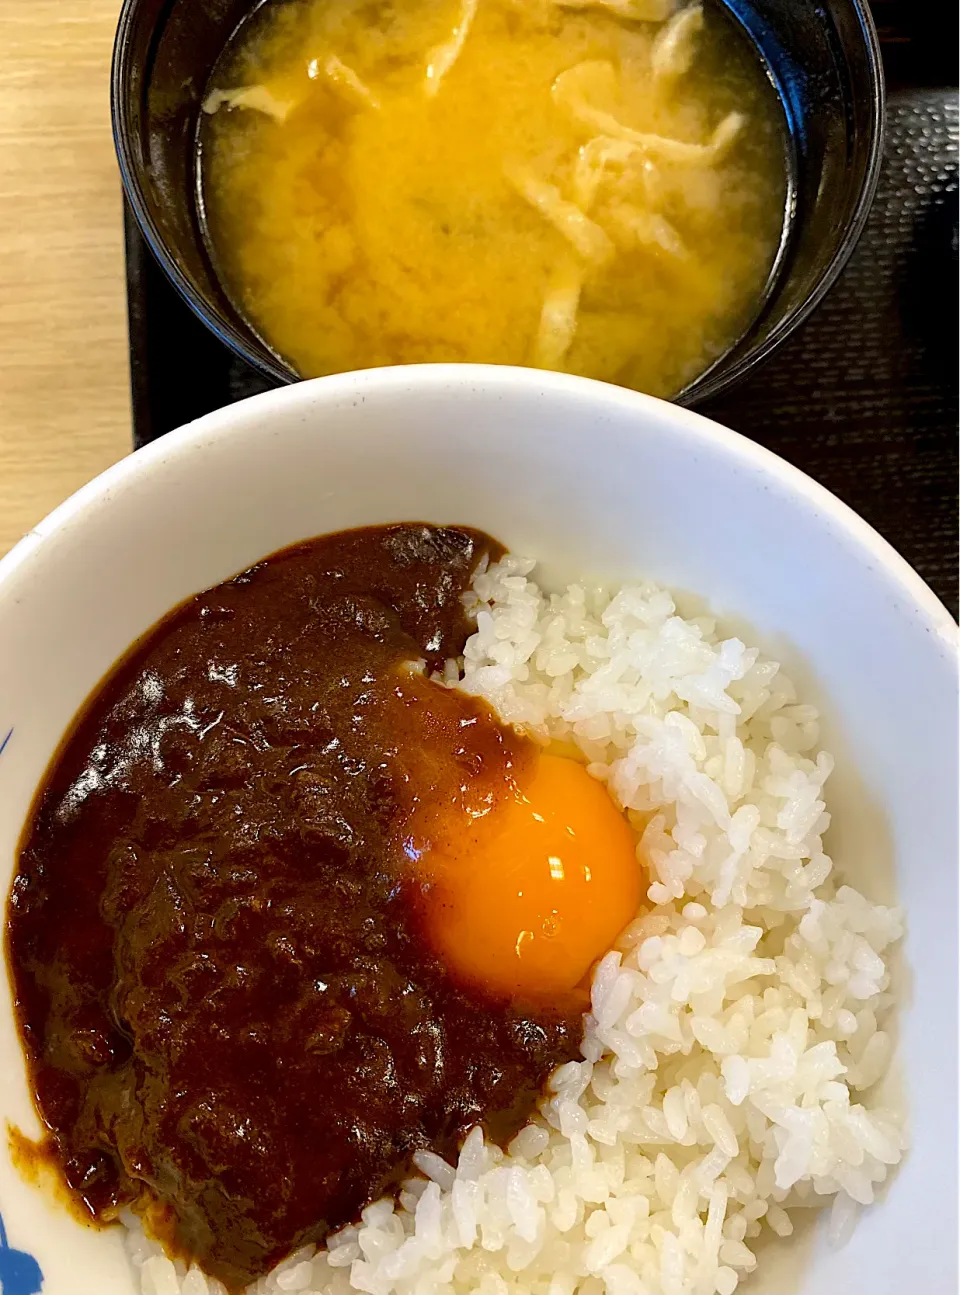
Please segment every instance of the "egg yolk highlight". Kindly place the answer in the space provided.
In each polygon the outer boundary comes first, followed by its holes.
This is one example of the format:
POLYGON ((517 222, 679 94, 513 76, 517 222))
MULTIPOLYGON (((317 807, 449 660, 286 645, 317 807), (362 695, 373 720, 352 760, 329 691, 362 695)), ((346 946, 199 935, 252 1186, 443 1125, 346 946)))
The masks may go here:
POLYGON ((426 921, 429 937, 454 976, 497 993, 543 998, 580 986, 595 960, 604 954, 640 909, 643 881, 635 834, 604 788, 578 761, 544 753, 537 758, 532 778, 517 786, 486 815, 472 823, 462 818, 459 831, 447 833, 420 856, 428 874, 426 921))

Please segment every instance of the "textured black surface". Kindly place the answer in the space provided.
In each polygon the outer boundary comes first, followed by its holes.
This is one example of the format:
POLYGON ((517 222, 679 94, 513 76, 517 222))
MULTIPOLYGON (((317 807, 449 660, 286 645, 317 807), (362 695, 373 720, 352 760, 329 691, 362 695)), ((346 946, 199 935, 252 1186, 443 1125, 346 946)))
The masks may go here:
MULTIPOLYGON (((808 322, 752 378, 724 397, 700 406, 702 412, 764 444, 813 476, 866 517, 907 559, 957 615, 957 97, 955 89, 915 88, 934 71, 948 77, 957 42, 944 41, 935 52, 906 26, 904 0, 875 0, 874 7, 885 41, 885 62, 894 86, 910 80, 912 88, 894 89, 889 97, 884 171, 867 228, 844 274, 808 322)), ((215 408, 268 388, 271 384, 228 351, 183 304, 145 248, 128 215, 127 238, 135 439, 138 446, 215 408)))
POLYGON ((809 473, 852 506, 892 542, 957 614, 957 102, 954 90, 895 91, 889 99, 884 170, 866 230, 841 279, 811 318, 751 379, 726 396, 700 406, 702 412, 768 446, 809 473))

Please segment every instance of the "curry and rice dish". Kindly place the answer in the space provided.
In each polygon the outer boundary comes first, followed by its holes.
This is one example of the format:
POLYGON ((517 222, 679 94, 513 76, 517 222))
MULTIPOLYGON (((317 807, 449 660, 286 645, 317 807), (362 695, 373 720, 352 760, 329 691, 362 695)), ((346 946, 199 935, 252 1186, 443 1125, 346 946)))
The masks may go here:
POLYGON ((534 564, 470 529, 403 523, 331 535, 283 551, 176 609, 139 641, 93 694, 53 761, 24 832, 5 928, 18 1020, 38 1111, 49 1132, 39 1151, 92 1221, 123 1223, 142 1295, 280 1294, 729 1295, 755 1268, 762 1234, 789 1235, 793 1208, 833 1201, 831 1226, 842 1233, 902 1155, 902 1119, 874 1096, 890 1057, 888 951, 900 935, 900 915, 835 882, 823 842, 830 757, 818 748, 818 718, 773 663, 650 584, 544 593, 533 578, 534 564))
MULTIPOLYGON (((577 763, 559 761, 496 720, 486 703, 434 686, 422 673, 462 651, 467 632, 461 595, 490 541, 467 532, 398 527, 337 537, 293 550, 197 599, 160 625, 121 667, 73 736, 43 796, 14 884, 10 929, 20 1012, 42 1111, 56 1133, 65 1178, 93 1215, 107 1219, 148 1185, 175 1246, 236 1289, 300 1245, 352 1221, 361 1208, 395 1186, 418 1146, 450 1155, 478 1120, 501 1141, 519 1132, 549 1071, 579 1054, 586 995, 574 993, 593 961, 636 911, 642 889, 630 831, 608 798, 577 763), (572 883, 581 901, 602 892, 594 940, 567 914, 551 912, 550 961, 541 952, 544 931, 525 915, 509 930, 511 910, 488 913, 481 944, 466 914, 459 858, 483 856, 486 821, 506 820, 520 858, 561 808, 560 795, 580 799, 563 821, 586 829, 588 881, 553 882, 556 906, 572 883), (510 802, 521 791, 539 813, 525 825, 510 802), (453 945, 447 974, 428 949, 453 945)), ((559 838, 547 849, 571 864, 559 838)))
POLYGON ((677 392, 728 350, 756 314, 783 237, 787 199, 787 135, 779 98, 753 45, 720 3, 677 5, 668 0, 291 0, 265 4, 244 24, 216 68, 204 100, 200 137, 200 204, 213 263, 235 305, 269 345, 304 377, 398 362, 461 361, 524 364, 578 373, 666 396, 677 392))

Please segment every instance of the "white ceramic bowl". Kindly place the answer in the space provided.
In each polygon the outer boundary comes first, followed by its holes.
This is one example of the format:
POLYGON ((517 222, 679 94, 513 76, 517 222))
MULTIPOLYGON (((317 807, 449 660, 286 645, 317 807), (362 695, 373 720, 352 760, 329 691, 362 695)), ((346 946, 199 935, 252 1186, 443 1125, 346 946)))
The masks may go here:
MULTIPOLYGON (((851 1243, 837 1252, 817 1240, 797 1281, 761 1273, 763 1295, 790 1288, 806 1295, 952 1295, 956 1290, 957 865, 956 626, 932 593, 881 538, 821 487, 761 448, 686 410, 610 386, 538 371, 431 365, 354 373, 290 386, 215 413, 123 460, 54 512, 0 564, 0 858, 0 888, 6 898, 18 839, 37 784, 79 705, 129 644, 179 600, 225 578, 281 546, 323 532, 362 524, 413 519, 481 526, 518 551, 543 557, 550 577, 650 577, 696 593, 795 670, 829 717, 826 741, 841 760, 832 784, 832 852, 846 875, 878 900, 897 892, 907 914, 900 1034, 902 1085, 910 1113, 912 1148, 884 1200, 862 1218, 851 1243)), ((117 1232, 84 1229, 44 1192, 25 1185, 4 1147, 0 1152, 0 1203, 10 1246, 35 1257, 44 1275, 43 1295, 129 1295, 134 1285, 117 1232)), ((0 1000, 0 1117, 34 1135, 37 1131, 7 993, 0 1000)), ((32 1295, 32 1287, 12 1285, 5 1295, 32 1295)))

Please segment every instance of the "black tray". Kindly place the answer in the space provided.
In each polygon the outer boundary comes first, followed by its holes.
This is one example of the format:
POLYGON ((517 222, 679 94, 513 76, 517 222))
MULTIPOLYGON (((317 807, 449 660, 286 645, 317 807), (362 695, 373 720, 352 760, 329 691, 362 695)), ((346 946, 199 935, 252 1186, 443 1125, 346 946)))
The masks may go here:
MULTIPOLYGON (((729 394, 699 406, 702 412, 766 445, 807 472, 847 502, 891 541, 957 615, 957 93, 941 85, 954 78, 955 8, 942 0, 941 23, 930 23, 930 8, 897 0, 874 0, 889 88, 885 161, 876 200, 863 236, 844 274, 810 320, 749 380, 729 394)), ((125 215, 135 447, 205 413, 274 385, 232 354, 187 308, 150 255, 129 215, 125 215)))

